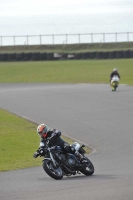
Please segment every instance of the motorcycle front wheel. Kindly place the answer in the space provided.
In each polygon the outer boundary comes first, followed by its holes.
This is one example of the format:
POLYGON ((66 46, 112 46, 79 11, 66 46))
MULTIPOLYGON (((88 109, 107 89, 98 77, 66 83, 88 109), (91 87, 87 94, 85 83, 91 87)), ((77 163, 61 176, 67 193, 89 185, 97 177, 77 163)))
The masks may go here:
POLYGON ((94 172, 94 167, 91 161, 87 158, 86 159, 87 163, 85 163, 85 167, 84 168, 80 170, 80 172, 87 176, 92 175, 94 172))
POLYGON ((51 177, 54 179, 58 180, 63 178, 63 173, 62 169, 58 166, 59 167, 54 167, 53 162, 50 160, 44 160, 43 163, 43 168, 46 173, 51 177))

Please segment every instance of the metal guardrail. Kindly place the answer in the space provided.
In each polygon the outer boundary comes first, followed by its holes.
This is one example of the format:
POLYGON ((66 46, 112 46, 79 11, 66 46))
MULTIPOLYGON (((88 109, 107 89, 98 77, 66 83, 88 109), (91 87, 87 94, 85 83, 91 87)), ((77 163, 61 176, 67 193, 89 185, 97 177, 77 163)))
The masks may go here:
POLYGON ((29 45, 48 45, 53 44, 51 45, 62 44, 73 44, 88 43, 92 44, 93 43, 104 43, 115 42, 113 43, 122 42, 132 42, 133 40, 133 32, 121 32, 117 33, 93 33, 75 34, 65 34, 39 35, 25 35, 7 36, 0 36, 0 45, 3 46, 29 45))
POLYGON ((130 50, 126 50, 108 51, 98 51, 74 53, 59 53, 33 52, 27 52, 9 53, 1 53, 0 56, 0 62, 3 61, 1 62, 22 61, 36 61, 59 60, 71 60, 76 59, 74 60, 93 59, 112 59, 133 58, 133 50, 128 49, 130 50))

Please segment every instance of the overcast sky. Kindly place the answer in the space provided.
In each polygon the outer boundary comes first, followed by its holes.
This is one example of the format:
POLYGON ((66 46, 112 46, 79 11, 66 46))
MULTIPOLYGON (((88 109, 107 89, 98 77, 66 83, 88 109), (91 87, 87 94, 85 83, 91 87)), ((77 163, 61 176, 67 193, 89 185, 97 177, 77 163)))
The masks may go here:
POLYGON ((133 12, 133 0, 0 0, 0 16, 21 16, 30 15, 59 14, 83 14, 92 13, 119 12, 127 12, 127 14, 131 12, 133 12))

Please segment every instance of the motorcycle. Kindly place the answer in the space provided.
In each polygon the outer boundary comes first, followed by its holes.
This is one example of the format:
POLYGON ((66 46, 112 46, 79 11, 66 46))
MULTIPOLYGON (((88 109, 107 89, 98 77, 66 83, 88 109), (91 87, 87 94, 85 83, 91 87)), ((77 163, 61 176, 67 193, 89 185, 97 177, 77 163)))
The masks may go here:
POLYGON ((87 176, 92 175, 94 172, 94 167, 91 161, 84 155, 87 152, 82 148, 86 146, 83 143, 82 147, 79 143, 75 142, 71 145, 75 150, 75 154, 68 153, 64 152, 62 148, 59 146, 54 146, 50 147, 49 144, 49 142, 52 137, 48 139, 43 147, 41 146, 38 150, 38 155, 36 156, 42 156, 45 158, 42 160, 43 164, 42 165, 44 170, 48 175, 54 179, 58 180, 63 178, 63 176, 70 176, 78 174, 82 174, 81 173, 87 176), (82 164, 81 161, 81 155, 82 157, 82 164))
POLYGON ((119 82, 119 77, 115 75, 115 76, 112 77, 111 81, 111 85, 112 91, 116 91, 117 86, 118 88, 119 82))

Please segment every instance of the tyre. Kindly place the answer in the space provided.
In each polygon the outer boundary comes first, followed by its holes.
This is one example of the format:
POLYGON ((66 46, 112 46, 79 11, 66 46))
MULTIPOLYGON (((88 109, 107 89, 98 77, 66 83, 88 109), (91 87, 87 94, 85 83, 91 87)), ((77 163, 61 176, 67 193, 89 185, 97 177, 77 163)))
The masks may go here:
POLYGON ((80 172, 87 176, 92 175, 94 172, 94 167, 91 161, 87 158, 85 159, 89 162, 86 163, 85 169, 84 167, 81 171, 80 169, 80 172))
POLYGON ((63 178, 63 173, 62 169, 58 166, 59 167, 55 168, 52 161, 50 160, 44 160, 43 163, 43 168, 46 173, 51 177, 54 179, 58 180, 63 178))
POLYGON ((116 91, 117 86, 118 88, 118 83, 116 82, 113 83, 114 91, 116 91))

